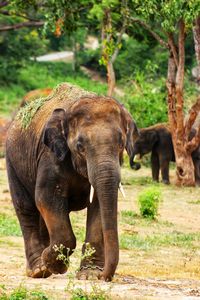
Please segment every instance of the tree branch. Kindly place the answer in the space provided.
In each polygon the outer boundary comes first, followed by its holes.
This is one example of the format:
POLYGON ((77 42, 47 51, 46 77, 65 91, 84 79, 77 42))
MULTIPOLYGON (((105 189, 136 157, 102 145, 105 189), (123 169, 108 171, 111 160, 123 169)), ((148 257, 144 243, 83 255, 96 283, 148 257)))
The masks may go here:
POLYGON ((0 14, 1 14, 12 17, 15 16, 13 17, 17 16, 15 17, 20 17, 27 20, 35 22, 40 22, 40 20, 36 19, 33 18, 26 15, 19 14, 13 13, 8 12, 10 11, 0 10, 0 14))
POLYGON ((195 47, 195 51, 197 63, 200 68, 200 15, 195 21, 194 23, 193 30, 194 43, 195 47))
POLYGON ((175 90, 175 86, 176 70, 176 66, 175 62, 174 57, 171 51, 170 52, 168 60, 168 68, 167 79, 166 84, 168 92, 168 96, 167 101, 168 99, 168 116, 170 127, 171 133, 173 138, 177 126, 176 115, 176 109, 175 90))
POLYGON ((19 29, 23 27, 40 27, 44 25, 44 21, 39 21, 35 22, 31 21, 33 22, 29 21, 31 22, 24 22, 12 25, 6 25, 2 27, 0 27, 0 31, 6 31, 19 29))
POLYGON ((179 60, 177 72, 176 77, 176 97, 177 101, 176 104, 177 124, 177 134, 179 138, 183 143, 184 129, 184 122, 183 103, 183 96, 184 76, 185 54, 185 50, 184 46, 185 42, 185 24, 182 18, 179 22, 179 31, 178 44, 179 60))
POLYGON ((185 43, 185 24, 182 18, 179 22, 179 31, 178 46, 179 60, 177 73, 176 84, 182 89, 183 89, 184 81, 184 74, 185 56, 185 47, 184 49, 185 43))
POLYGON ((186 136, 189 140, 189 136, 193 125, 200 110, 200 96, 195 103, 191 108, 189 112, 189 116, 185 124, 185 130, 186 136))
MULTIPOLYGON (((125 13, 124 14, 124 15, 122 27, 118 36, 116 44, 115 50, 112 56, 111 61, 113 64, 116 59, 119 51, 119 46, 122 40, 122 37, 125 32, 127 24, 127 17, 125 13)), ((126 10, 127 8, 127 1, 123 1, 122 4, 123 5, 126 10)))
POLYGON ((174 40, 173 34, 171 33, 167 33, 168 39, 168 44, 171 50, 174 57, 174 59, 177 69, 178 67, 178 55, 176 46, 174 40))
POLYGON ((143 21, 139 19, 132 17, 130 18, 133 22, 138 23, 144 27, 161 45, 166 48, 169 49, 169 46, 167 42, 166 42, 155 32, 153 30, 150 26, 143 21))

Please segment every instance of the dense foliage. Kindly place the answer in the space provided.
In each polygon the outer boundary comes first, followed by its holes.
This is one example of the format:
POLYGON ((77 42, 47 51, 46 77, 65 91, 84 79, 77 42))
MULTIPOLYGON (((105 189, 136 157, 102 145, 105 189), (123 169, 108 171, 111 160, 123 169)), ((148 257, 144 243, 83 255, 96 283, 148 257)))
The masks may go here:
MULTIPOLYGON (((118 86, 124 91, 124 96, 115 96, 127 106, 140 128, 159 122, 167 121, 166 89, 165 85, 167 70, 167 64, 168 52, 152 35, 149 31, 133 19, 138 18, 149 23, 151 28, 165 40, 165 36, 161 29, 175 30, 172 25, 183 13, 188 25, 186 45, 186 67, 188 71, 186 82, 186 100, 192 102, 195 91, 195 86, 191 81, 191 69, 195 64, 195 60, 192 34, 189 31, 192 18, 197 15, 200 7, 199 1, 174 0, 169 2, 153 0, 149 1, 134 0, 130 1, 104 0, 100 2, 96 0, 90 1, 83 0, 70 2, 65 0, 53 1, 43 1, 33 0, 29 1, 11 0, 8 5, 0 9, 0 26, 20 24, 28 20, 34 22, 43 21, 44 27, 23 27, 18 30, 1 31, 0 40, 0 80, 2 84, 0 91, 0 100, 4 107, 5 113, 20 98, 29 90, 39 88, 52 87, 61 81, 69 81, 81 85, 84 81, 84 88, 94 91, 95 85, 80 71, 74 73, 72 68, 64 64, 47 64, 31 63, 30 59, 47 52, 69 50, 76 52, 76 66, 83 65, 99 73, 106 79, 106 68, 102 61, 102 25, 105 21, 105 11, 110 10, 112 25, 107 33, 108 39, 103 49, 112 55, 116 48, 119 50, 114 65, 118 86), (99 40, 99 47, 95 49, 89 48, 86 44, 88 35, 92 35, 99 40), (117 46, 117 39, 125 18, 126 31, 121 41, 117 46), (4 95, 8 90, 5 86, 9 86, 9 95, 4 95), (166 21, 161 22, 162 18, 166 21)), ((105 85, 102 93, 106 93, 105 85)))

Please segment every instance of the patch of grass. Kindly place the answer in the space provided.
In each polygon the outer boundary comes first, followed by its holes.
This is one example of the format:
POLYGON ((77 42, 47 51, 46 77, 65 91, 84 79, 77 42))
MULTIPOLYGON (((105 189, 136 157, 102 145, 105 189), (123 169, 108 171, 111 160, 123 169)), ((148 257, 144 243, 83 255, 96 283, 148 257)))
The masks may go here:
POLYGON ((18 241, 13 241, 8 239, 8 236, 4 237, 1 237, 0 235, 0 246, 2 246, 2 248, 10 247, 13 248, 21 248, 21 247, 18 241))
POLYGON ((22 86, 15 84, 11 84, 8 86, 4 85, 1 85, 0 90, 0 115, 6 117, 14 112, 15 112, 18 107, 20 102, 24 95, 25 95, 26 91, 23 86, 22 86))
POLYGON ((1 286, 0 289, 0 300, 50 300, 50 298, 45 295, 44 292, 37 290, 31 290, 25 287, 21 286, 20 286, 12 291, 13 292, 7 292, 5 286, 1 286))
POLYGON ((196 200, 192 201, 187 202, 190 204, 200 204, 200 200, 196 200))
MULTIPOLYGON (((158 183, 157 182, 153 182, 151 177, 134 177, 134 173, 132 178, 132 175, 131 177, 127 177, 122 179, 122 184, 125 185, 142 185, 140 186, 153 185, 158 186, 158 183)), ((135 172, 134 170, 133 172, 135 172)))
POLYGON ((120 213, 120 218, 122 223, 128 224, 131 225, 135 225, 135 218, 138 218, 138 216, 135 212, 128 210, 122 210, 120 213))
POLYGON ((4 214, 0 214, 0 236, 22 236, 22 235, 17 218, 8 216, 9 215, 4 214))
POLYGON ((142 217, 146 218, 155 219, 158 213, 158 207, 161 200, 161 191, 156 188, 152 187, 150 188, 145 190, 141 193, 139 194, 138 201, 140 208, 140 213, 142 217))
POLYGON ((72 228, 76 237, 77 240, 82 243, 85 241, 85 237, 86 227, 85 222, 86 224, 86 218, 87 217, 83 216, 82 212, 72 212, 70 215, 70 219, 72 224, 72 228))
POLYGON ((164 221, 155 219, 154 220, 147 218, 142 218, 141 216, 134 212, 129 210, 122 210, 120 213, 119 217, 120 223, 123 227, 124 224, 126 226, 127 224, 137 226, 137 228, 143 228, 147 227, 150 228, 150 227, 154 230, 156 229, 161 230, 164 228, 170 228, 174 227, 174 224, 168 221, 164 221))
POLYGON ((71 296, 70 300, 81 300, 79 299, 86 300, 110 300, 112 299, 109 294, 108 291, 103 290, 100 286, 99 284, 93 283, 91 285, 91 291, 87 291, 85 287, 85 289, 81 288, 75 288, 72 284, 71 288, 70 286, 68 286, 68 290, 71 294, 71 296))
POLYGON ((161 234, 161 233, 143 236, 138 234, 122 234, 120 237, 120 248, 130 250, 134 249, 135 250, 144 250, 144 251, 157 249, 160 247, 173 247, 173 246, 186 248, 197 247, 197 245, 200 241, 200 234, 198 233, 190 233, 186 234, 181 232, 174 231, 170 233, 165 233, 161 234))

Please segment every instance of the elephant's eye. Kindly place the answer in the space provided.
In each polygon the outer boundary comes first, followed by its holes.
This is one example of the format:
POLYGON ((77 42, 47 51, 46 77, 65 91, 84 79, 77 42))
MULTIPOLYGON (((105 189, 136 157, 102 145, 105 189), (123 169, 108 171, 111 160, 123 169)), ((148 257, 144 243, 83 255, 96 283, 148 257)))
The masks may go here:
POLYGON ((124 147, 124 142, 121 131, 119 134, 119 145, 120 149, 123 149, 124 147))
POLYGON ((79 153, 80 151, 80 153, 83 152, 84 152, 84 147, 81 141, 78 141, 76 146, 79 153))

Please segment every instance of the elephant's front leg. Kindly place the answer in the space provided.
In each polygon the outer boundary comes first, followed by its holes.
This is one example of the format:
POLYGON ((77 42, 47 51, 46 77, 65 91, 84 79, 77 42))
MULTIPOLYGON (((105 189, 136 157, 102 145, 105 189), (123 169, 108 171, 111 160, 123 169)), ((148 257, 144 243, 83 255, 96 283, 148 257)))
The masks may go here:
POLYGON ((170 183, 169 178, 169 167, 170 159, 168 157, 161 155, 159 157, 161 169, 162 182, 165 184, 169 184, 170 183))
POLYGON ((153 150, 152 149, 151 159, 152 175, 153 180, 158 182, 159 181, 159 177, 160 165, 158 154, 153 150))
POLYGON ((85 242, 82 248, 82 258, 79 272, 77 274, 77 279, 99 279, 101 278, 104 265, 104 246, 102 228, 100 212, 98 199, 94 194, 93 202, 89 205, 87 213, 87 220, 86 235, 85 242), (92 255, 87 256, 87 252, 88 247, 92 249, 93 247, 92 255))
POLYGON ((36 203, 37 207, 41 214, 44 220, 49 233, 50 243, 48 247, 43 250, 42 255, 42 260, 47 269, 52 273, 63 273, 67 271, 68 263, 68 258, 72 253, 76 246, 76 241, 71 225, 67 208, 66 199, 56 192, 58 185, 54 186, 53 184, 50 188, 37 189, 36 198, 36 203), (62 260, 58 255, 62 253, 64 255, 65 259, 62 260))

